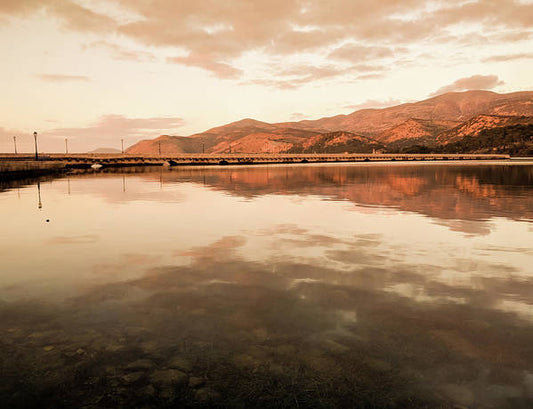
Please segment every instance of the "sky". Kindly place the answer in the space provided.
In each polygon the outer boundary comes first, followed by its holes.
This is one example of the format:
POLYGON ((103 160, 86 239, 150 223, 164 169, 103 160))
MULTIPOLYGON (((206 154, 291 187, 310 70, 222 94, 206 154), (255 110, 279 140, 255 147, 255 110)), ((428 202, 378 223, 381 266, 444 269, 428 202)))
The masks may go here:
POLYGON ((187 136, 220 125, 245 118, 276 122, 310 119, 349 113, 361 108, 379 108, 423 99, 446 92, 483 89, 502 93, 533 89, 533 0, 371 0, 0 0, 0 84, 3 97, 0 101, 0 152, 13 152, 13 136, 17 137, 18 152, 33 151, 33 131, 38 131, 40 151, 63 151, 67 137, 70 152, 81 152, 101 147, 121 149, 121 138, 126 146, 164 134, 187 136))

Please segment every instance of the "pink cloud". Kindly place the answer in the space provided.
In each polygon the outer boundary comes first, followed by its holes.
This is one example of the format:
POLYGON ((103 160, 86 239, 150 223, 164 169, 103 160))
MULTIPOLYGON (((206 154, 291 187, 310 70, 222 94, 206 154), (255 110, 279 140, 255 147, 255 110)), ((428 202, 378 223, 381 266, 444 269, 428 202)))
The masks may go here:
MULTIPOLYGON (((210 72, 219 78, 234 79, 249 77, 236 65, 236 60, 249 52, 259 52, 270 58, 271 65, 282 60, 285 66, 297 68, 301 63, 286 57, 299 56, 303 53, 314 53, 323 64, 308 75, 298 75, 292 79, 283 77, 283 72, 248 80, 254 83, 281 88, 289 88, 335 76, 350 75, 355 71, 362 71, 354 64, 381 65, 382 59, 395 58, 422 43, 430 42, 456 46, 466 41, 461 47, 471 47, 487 38, 499 44, 530 38, 533 18, 533 3, 514 0, 468 1, 451 0, 439 3, 437 8, 429 10, 425 0, 326 0, 276 0, 262 1, 236 0, 198 2, 166 0, 110 0, 113 6, 138 18, 125 23, 120 22, 85 3, 69 0, 5 0, 0 3, 0 16, 20 16, 43 11, 56 18, 69 30, 95 33, 107 37, 101 41, 115 57, 125 59, 146 58, 131 50, 120 49, 106 41, 109 34, 119 35, 145 46, 156 47, 169 47, 188 55, 168 58, 168 63, 197 67, 210 72), (467 36, 463 38, 450 34, 450 28, 463 24, 480 26, 478 36, 467 36), (336 65, 337 73, 330 75, 325 73, 324 66, 336 65), (338 66, 339 61, 353 66, 338 66)), ((383 75, 382 70, 360 74, 359 80, 383 75)))
POLYGON ((224 79, 229 79, 238 78, 242 73, 242 71, 226 63, 217 61, 210 56, 199 55, 195 54, 191 54, 184 57, 173 57, 167 58, 167 61, 171 63, 181 64, 187 66, 200 68, 208 71, 214 74, 219 78, 224 79))
POLYGON ((470 77, 461 78, 457 80, 450 84, 443 86, 430 95, 434 96, 449 92, 456 92, 468 90, 489 90, 494 88, 505 83, 495 75, 474 75, 470 77))
POLYGON ((90 78, 86 76, 78 75, 51 74, 38 74, 35 76, 44 81, 55 82, 83 81, 82 82, 90 81, 90 78))
POLYGON ((403 102, 401 100, 389 98, 390 99, 382 101, 378 100, 367 100, 363 102, 358 104, 348 105, 344 107, 352 110, 371 109, 376 109, 399 105, 403 102))

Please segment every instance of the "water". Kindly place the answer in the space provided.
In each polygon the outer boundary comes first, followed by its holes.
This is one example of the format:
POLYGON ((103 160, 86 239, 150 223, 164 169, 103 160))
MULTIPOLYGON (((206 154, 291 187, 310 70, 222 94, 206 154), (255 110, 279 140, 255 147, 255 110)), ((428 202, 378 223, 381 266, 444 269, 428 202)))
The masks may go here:
POLYGON ((94 172, 60 178, 1 183, 0 188, 0 335, 0 407, 32 407, 188 407, 533 408, 533 162, 511 164, 506 163, 458 164, 316 165, 131 170, 127 172, 94 172))

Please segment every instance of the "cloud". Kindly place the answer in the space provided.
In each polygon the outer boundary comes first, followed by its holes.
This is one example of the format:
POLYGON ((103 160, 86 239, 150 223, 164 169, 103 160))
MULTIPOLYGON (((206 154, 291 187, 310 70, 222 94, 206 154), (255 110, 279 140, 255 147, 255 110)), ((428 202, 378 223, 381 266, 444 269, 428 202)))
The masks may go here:
POLYGON ((94 234, 88 234, 86 235, 62 236, 58 236, 50 238, 48 241, 49 244, 79 244, 94 243, 98 241, 100 237, 94 234))
MULTIPOLYGON (((201 68, 222 79, 241 80, 246 83, 290 89, 327 78, 352 75, 356 64, 381 65, 382 59, 397 59, 399 54, 413 55, 411 51, 430 44, 434 45, 465 48, 462 59, 468 59, 470 49, 487 36, 493 44, 507 44, 530 38, 533 18, 533 3, 514 0, 461 1, 433 2, 429 8, 427 0, 330 0, 270 0, 258 1, 238 0, 191 2, 168 0, 109 0, 113 8, 130 17, 126 20, 108 15, 105 7, 96 8, 95 3, 70 0, 5 0, 0 3, 0 14, 20 16, 43 11, 57 19, 69 30, 95 33, 103 37, 96 46, 106 48, 118 59, 144 60, 150 57, 108 42, 109 35, 120 36, 146 47, 175 52, 177 56, 168 58, 167 63, 201 68), (302 56, 312 56, 319 67, 308 75, 300 75, 295 78, 278 78, 278 71, 270 75, 240 69, 239 60, 249 53, 256 53, 266 58, 268 65, 282 62, 287 67, 296 68, 304 64, 302 56), (475 37, 454 31, 457 26, 475 27, 479 35, 475 37), (324 74, 324 66, 337 65, 337 73, 329 75, 324 74), (350 64, 338 66, 338 62, 350 64)), ((359 75, 358 79, 370 79, 385 75, 382 71, 359 75)), ((428 59, 418 58, 414 63, 423 64, 428 59)))
POLYGON ((371 80, 380 79, 385 77, 385 74, 383 73, 378 73, 374 74, 366 74, 358 76, 357 75, 357 80, 371 80))
POLYGON ((116 23, 112 18, 95 12, 88 8, 80 6, 72 1, 61 0, 57 1, 51 1, 47 8, 48 8, 49 12, 61 19, 67 28, 74 31, 107 32, 115 29, 116 23))
POLYGON ((376 46, 375 47, 369 46, 364 46, 353 44, 346 44, 332 51, 328 56, 331 58, 356 62, 369 60, 381 59, 383 58, 394 57, 395 53, 391 48, 376 46))
POLYGON ((290 119, 294 121, 297 121, 305 119, 306 117, 303 113, 295 112, 290 115, 290 119))
POLYGON ((228 64, 214 60, 211 56, 195 54, 191 54, 184 57, 171 57, 167 58, 167 62, 181 64, 187 66, 200 68, 209 71, 219 78, 224 79, 232 79, 237 78, 242 75, 242 70, 235 68, 228 64))
POLYGON ((312 83, 320 81, 327 80, 342 76, 351 76, 353 80, 362 79, 373 79, 381 76, 386 68, 381 65, 358 64, 350 65, 336 65, 332 64, 318 65, 310 65, 306 64, 294 65, 287 67, 280 64, 271 66, 271 74, 268 79, 262 78, 256 78, 242 83, 246 84, 261 85, 281 89, 294 89, 312 83))
POLYGON ((350 105, 344 107, 352 110, 371 109, 375 109, 384 108, 401 104, 402 102, 401 100, 389 98, 389 99, 384 101, 374 100, 367 100, 363 102, 358 104, 350 105))
POLYGON ((73 31, 106 32, 116 29, 117 23, 111 17, 98 13, 87 7, 84 7, 71 0, 27 0, 23 1, 17 0, 3 0, 0 4, 0 14, 6 15, 25 16, 33 13, 45 11, 48 14, 59 19, 65 27, 73 31))
POLYGON ((73 75, 53 74, 38 74, 35 76, 44 81, 55 82, 60 82, 79 81, 86 82, 90 81, 90 78, 86 76, 78 75, 73 75))
POLYGON ((144 61, 155 61, 156 59, 155 55, 149 52, 137 50, 131 50, 117 44, 111 43, 107 41, 102 40, 90 43, 83 46, 84 49, 101 49, 106 51, 114 58, 121 60, 144 61))
POLYGON ((502 62, 518 60, 527 59, 533 59, 533 53, 514 53, 516 54, 511 54, 495 55, 486 58, 481 61, 485 62, 502 62))
POLYGON ((430 95, 434 96, 449 92, 456 92, 468 90, 487 90, 495 88, 497 86, 504 84, 504 82, 495 75, 474 75, 470 77, 461 78, 457 80, 452 83, 442 87, 430 95))
POLYGON ((164 133, 172 133, 184 125, 185 121, 181 118, 175 117, 133 118, 128 118, 121 115, 104 115, 100 120, 93 124, 86 127, 70 128, 57 128, 46 132, 46 135, 50 137, 72 138, 78 145, 86 147, 97 147, 110 145, 116 146, 118 140, 127 138, 129 143, 144 138, 154 137, 164 133))
POLYGON ((32 152, 34 148, 33 129, 29 130, 25 130, 9 128, 0 127, 0 152, 6 152, 10 153, 14 152, 14 143, 13 136, 17 137, 16 138, 17 153, 28 152, 32 152))

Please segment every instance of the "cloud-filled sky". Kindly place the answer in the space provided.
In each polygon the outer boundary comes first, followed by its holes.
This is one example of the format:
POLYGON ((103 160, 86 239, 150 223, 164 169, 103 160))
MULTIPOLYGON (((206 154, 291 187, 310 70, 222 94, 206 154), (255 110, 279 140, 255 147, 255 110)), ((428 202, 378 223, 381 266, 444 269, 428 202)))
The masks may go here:
POLYGON ((32 150, 32 131, 38 130, 42 150, 61 150, 67 137, 72 151, 83 151, 100 147, 119 147, 122 137, 127 145, 164 133, 187 135, 247 117, 270 122, 318 118, 370 107, 382 107, 425 98, 445 92, 472 89, 488 89, 500 92, 532 90, 533 83, 533 0, 257 0, 211 0, 187 1, 165 0, 0 0, 1 90, 0 151, 12 151, 14 135, 20 151, 32 150))

